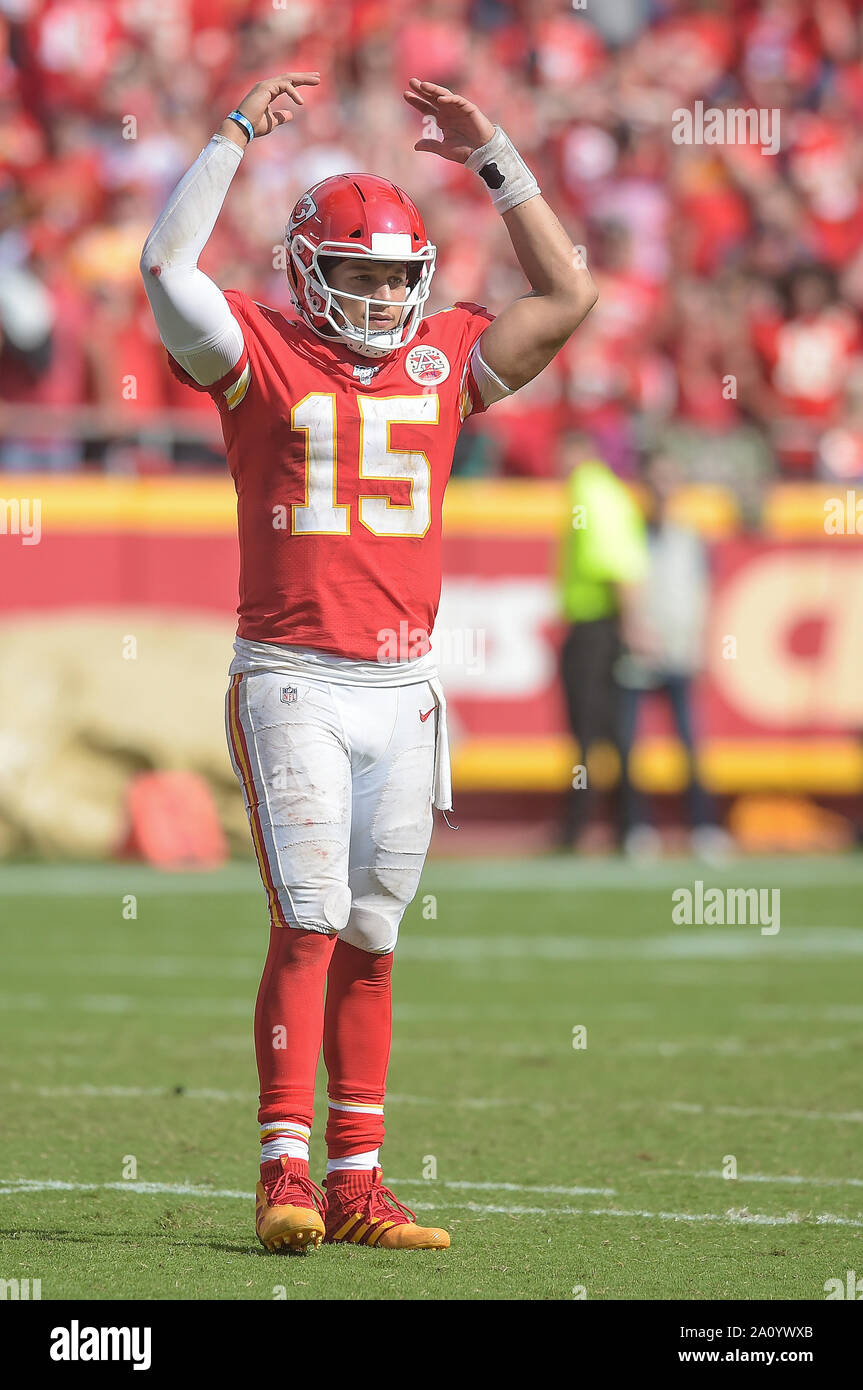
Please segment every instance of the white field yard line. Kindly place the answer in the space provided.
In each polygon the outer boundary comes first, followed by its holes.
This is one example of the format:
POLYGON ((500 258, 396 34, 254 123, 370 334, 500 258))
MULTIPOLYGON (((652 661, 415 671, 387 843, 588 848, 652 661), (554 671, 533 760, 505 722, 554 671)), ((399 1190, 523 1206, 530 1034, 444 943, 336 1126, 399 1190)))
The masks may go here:
POLYGON ((863 1179, 855 1178, 830 1178, 810 1176, 751 1174, 739 1173, 733 1178, 728 1178, 720 1171, 706 1171, 686 1172, 675 1169, 652 1169, 648 1171, 664 1176, 674 1176, 690 1178, 719 1180, 730 1183, 738 1182, 797 1185, 809 1185, 823 1187, 863 1187, 863 1179))
MULTIPOLYGON (((720 1026, 725 1027, 728 1018, 739 1018, 751 1022, 773 1023, 782 1022, 813 1022, 857 1024, 863 1022, 863 1005, 856 1003, 812 1005, 755 1005, 739 1004, 723 999, 717 1014, 720 1026)), ((583 1008, 581 1012, 596 1020, 617 1019, 625 1021, 641 1021, 654 1018, 661 1012, 667 1018, 667 1009, 658 1003, 638 1002, 609 1002, 595 1003, 591 1001, 589 1009, 583 1008)), ((395 1004, 395 1008, 403 1012, 406 1020, 411 1020, 415 1006, 418 1020, 429 1016, 428 1007, 395 1004)), ((461 1020, 486 1017, 475 1009, 462 1006, 459 1016, 461 1020)), ((504 1008, 492 1009, 490 1016, 510 1019, 524 1017, 504 1008)), ((550 1017, 543 1009, 526 1017, 533 1019, 550 1017)), ((551 1018, 561 1016, 559 1009, 551 1018)), ((419 1046, 422 1040, 416 1040, 415 1045, 419 1046)))
MULTIPOLYGON (((700 1103, 668 1102, 663 1104, 662 1108, 688 1114, 704 1114, 746 1118, 761 1117, 835 1121, 854 1123, 863 1123, 863 1110, 840 1112, 827 1112, 777 1107, 745 1107, 729 1105, 706 1106, 700 1103)), ((628 1103, 628 1108, 641 1103, 628 1103)))
MULTIPOLYGON (((0 1013, 57 1012, 61 1009, 77 1012, 110 1015, 151 1015, 248 1018, 253 1007, 252 999, 151 998, 108 993, 66 996, 61 1003, 45 994, 25 993, 0 995, 0 1013)), ((641 1056, 674 1057, 700 1052, 721 1056, 771 1056, 794 1055, 810 1056, 826 1052, 840 1052, 856 1044, 854 1038, 830 1037, 757 1042, 750 1039, 706 1036, 686 1039, 649 1039, 624 1043, 594 1042, 594 1049, 606 1056, 641 1056)), ((471 1054, 519 1057, 546 1056, 555 1046, 550 1042, 542 1046, 504 1043, 471 1043, 471 1054)), ((449 1012, 424 1013, 416 1019, 409 1004, 404 1017, 399 1005, 394 1005, 394 1022, 400 1025, 414 1021, 443 1022, 451 1019, 449 1012)), ((453 1049, 447 1040, 435 1039, 429 1041, 396 1039, 396 1046, 419 1051, 448 1052, 453 1049)), ((571 1017, 571 1009, 555 1013, 529 1014, 526 1018, 541 1018, 546 1022, 555 1017, 571 1017)), ((466 1010, 463 1016, 476 1022, 486 1020, 466 1010)), ((561 1046, 569 1050, 572 1036, 563 1036, 561 1046)), ((600 1023, 589 1023, 595 1041, 600 1023)), ((501 1013, 501 1017, 513 1022, 512 1014, 501 1013)), ((141 973, 130 967, 126 973, 141 973)))
POLYGON ((249 1019, 255 1004, 252 998, 209 999, 178 997, 162 997, 151 999, 140 996, 100 993, 58 998, 36 993, 0 995, 0 1012, 49 1012, 56 1014, 65 1011, 105 1014, 150 1014, 211 1016, 249 1019))
MULTIPOLYGON (((725 1036, 710 1036, 673 1040, 654 1039, 625 1043, 608 1042, 603 1039, 600 1022, 588 1023, 591 1051, 605 1057, 622 1056, 642 1056, 672 1058, 698 1053, 721 1057, 813 1056, 817 1054, 842 1052, 857 1045, 854 1037, 798 1038, 768 1042, 725 1036)), ((471 1055, 516 1058, 556 1058, 572 1051, 572 1034, 562 1031, 559 1039, 540 1044, 521 1044, 472 1041, 459 1049, 452 1039, 412 1039, 395 1036, 394 1050, 457 1056, 460 1050, 471 1055)), ((188 1001, 189 1007, 178 1008, 178 1001, 143 1001, 130 999, 127 1007, 124 996, 105 996, 78 1000, 68 999, 65 1006, 76 1011, 104 1014, 210 1014, 246 1017, 252 1005, 226 1008, 206 1001, 188 1001)), ((49 1005, 35 1005, 29 996, 20 996, 18 1008, 23 1012, 45 1012, 49 1005)))
POLYGON ((762 935, 759 925, 731 924, 724 927, 682 926, 671 934, 604 937, 585 936, 576 931, 537 935, 528 933, 521 935, 493 934, 472 937, 422 934, 405 930, 396 948, 404 962, 461 963, 518 961, 521 970, 533 963, 545 967, 547 962, 587 961, 656 962, 703 960, 720 963, 760 959, 781 960, 784 965, 792 960, 833 959, 838 955, 863 956, 863 928, 836 926, 782 926, 776 935, 762 935))
MULTIPOLYGON (((535 964, 544 974, 548 962, 608 961, 650 963, 701 961, 732 964, 753 959, 788 962, 863 956, 863 928, 843 926, 783 926, 776 935, 762 935, 758 925, 730 924, 717 930, 691 925, 667 934, 592 938, 575 931, 538 935, 491 934, 472 937, 404 931, 396 948, 402 962, 456 964, 489 961, 499 966, 506 961, 518 962, 520 972, 535 964)), ((218 959, 175 955, 136 955, 114 956, 53 953, 40 965, 40 973, 66 978, 70 975, 167 978, 259 980, 265 955, 263 948, 259 954, 218 959)), ((30 973, 29 965, 9 959, 9 973, 30 973)))
MULTIPOLYGON (((0 1083, 0 1091, 10 1091, 47 1098, 86 1098, 131 1099, 153 1097, 171 1100, 187 1100, 213 1102, 239 1102, 252 1107, 257 1107, 258 1099, 252 1092, 223 1090, 213 1088, 143 1087, 110 1085, 98 1086, 83 1083, 65 1086, 49 1086, 27 1085, 15 1081, 4 1084, 0 1083)), ((553 1101, 544 1102, 533 1099, 484 1097, 457 1097, 449 1096, 445 1099, 407 1094, 391 1093, 386 1096, 386 1104, 426 1106, 445 1106, 479 1110, 509 1108, 551 1111, 557 1108, 553 1101)), ((326 1105, 326 1095, 317 1093, 316 1104, 326 1105)))
MULTIPOLYGON (((140 1011, 182 1014, 189 1012, 220 1015, 227 1014, 249 1019, 254 1008, 253 993, 246 999, 209 999, 178 997, 145 998, 141 996, 106 994, 56 997, 38 993, 21 991, 0 995, 0 1012, 57 1012, 66 1008, 86 1012, 109 1013, 140 1011)), ((396 1003, 393 1007, 395 1021, 401 1023, 439 1023, 443 1022, 506 1023, 558 1019, 572 1023, 572 1005, 547 1006, 530 1010, 517 1010, 506 1004, 479 1002, 475 1005, 463 1005, 396 1003)))
POLYGON ((159 1097, 171 1100, 179 1099, 212 1102, 237 1102, 254 1106, 257 1100, 251 1092, 215 1089, 162 1086, 145 1087, 118 1085, 106 1085, 100 1086, 83 1083, 74 1085, 58 1086, 25 1085, 19 1082, 11 1082, 4 1085, 0 1084, 0 1090, 33 1095, 42 1098, 76 1098, 135 1099, 159 1097))
MULTIPOLYGON (((143 1087, 110 1085, 99 1086, 83 1083, 64 1086, 36 1086, 14 1081, 0 1085, 0 1091, 14 1092, 48 1098, 99 1097, 110 1098, 138 1098, 153 1097, 212 1102, 238 1102, 248 1105, 257 1105, 257 1098, 252 1092, 223 1090, 212 1088, 143 1087)), ((863 1123, 863 1111, 826 1112, 768 1107, 711 1106, 682 1102, 663 1102, 653 1099, 619 1102, 618 1109, 633 1110, 647 1105, 689 1114, 714 1114, 733 1117, 771 1117, 863 1123)), ((393 1092, 386 1095, 386 1104, 425 1106, 451 1106, 469 1109, 497 1109, 509 1107, 546 1111, 555 1108, 554 1103, 525 1098, 497 1097, 452 1097, 440 1098, 393 1092)), ((326 1103, 326 1094, 316 1093, 316 1104, 326 1103)))
MULTIPOLYGON (((449 1005, 394 1004, 394 1022, 401 1024, 429 1022, 518 1023, 554 1022, 562 1019, 571 1023, 572 1006, 549 1006, 533 1011, 518 1011, 504 1004, 478 1002, 475 1006, 449 1005)), ((828 1004, 821 1007, 804 1005, 737 1005, 723 999, 721 1012, 717 1012, 717 1027, 725 1027, 728 1019, 737 1017, 752 1022, 770 1023, 787 1022, 791 1023, 814 1022, 838 1024, 857 1024, 863 1022, 863 1004, 828 1004)), ((502 1055, 545 1055, 555 1042, 529 1044, 469 1041, 456 1044, 445 1038, 414 1038, 400 1034, 396 1044, 402 1049, 449 1051, 454 1050, 487 1051, 502 1055)), ((661 1013, 667 1018, 667 1010, 658 1004, 592 1002, 582 1010, 582 1021, 595 1027, 606 1020, 645 1021, 661 1013)), ((214 1046, 229 1050, 244 1050, 252 1045, 249 1038, 239 1036, 208 1041, 201 1051, 208 1055, 214 1046)), ((834 1046, 832 1039, 812 1039, 816 1045, 825 1048, 834 1046)), ((711 1045, 711 1037, 690 1040, 692 1046, 711 1045)), ((737 1047, 734 1037, 723 1040, 730 1046, 737 1047)), ((667 1046, 662 1039, 648 1045, 667 1046)), ((670 1045, 684 1045, 679 1039, 670 1045)), ((567 1048, 570 1044, 570 1035, 567 1031, 567 1048)), ((5 996, 10 1004, 14 996, 5 996)))
MULTIPOLYGON (((216 1017, 248 1020, 254 1007, 254 998, 209 999, 180 997, 149 997, 110 993, 56 996, 28 991, 0 993, 0 1013, 56 1013, 68 1011, 110 1015, 114 1014, 216 1017)), ((540 1010, 515 1010, 507 1006, 479 1003, 475 1007, 395 1003, 393 1007, 394 1023, 401 1025, 469 1022, 477 1025, 500 1022, 509 1023, 572 1022, 572 1006, 550 1005, 540 1010)), ((665 1053, 702 1047, 720 1052, 749 1052, 754 1044, 726 1038, 715 1042, 706 1036, 702 1041, 659 1040, 617 1045, 620 1051, 665 1053)), ((839 1014, 826 1007, 823 1011, 789 1008, 782 1014, 766 1014, 762 1021, 818 1021, 836 1023, 861 1021, 849 1005, 839 1014)), ((840 1050, 846 1044, 840 1039, 827 1038, 757 1045, 778 1053, 840 1050)), ((608 1005, 585 1011, 581 1021, 591 1025, 591 1019, 649 1017, 647 1009, 636 1014, 630 1007, 608 1005)), ((487 1049, 505 1055, 522 1055, 520 1044, 489 1045, 487 1049)), ((429 1051, 449 1049, 446 1040, 430 1040, 429 1051)), ((396 1046, 422 1047, 422 1040, 396 1041, 396 1046)), ((746 1010, 746 1017, 755 1017, 755 1011, 746 1010)), ((669 981, 667 986, 677 988, 677 981, 669 981)), ((666 987, 658 977, 655 984, 666 987)), ((527 1046, 523 1055, 532 1055, 527 1046)), ((126 973, 134 975, 134 966, 126 973)), ((479 1042, 475 1050, 484 1050, 479 1042)))
MULTIPOLYGON (((547 1218, 559 1216, 637 1218, 649 1220, 692 1223, 709 1222, 737 1225, 782 1226, 808 1223, 863 1228, 863 1220, 827 1213, 787 1213, 783 1215, 752 1213, 745 1209, 731 1209, 722 1213, 657 1212, 641 1209, 553 1207, 487 1204, 441 1200, 435 1203, 415 1203, 416 1211, 460 1210, 481 1214, 534 1215, 547 1218)), ((103 1190, 132 1192, 136 1195, 167 1195, 191 1197, 241 1199, 251 1203, 254 1193, 231 1190, 207 1189, 188 1184, 167 1184, 122 1182, 82 1184, 53 1180, 0 1180, 0 1195, 17 1195, 53 1191, 86 1191, 103 1190)))
MULTIPOLYGON (((699 877, 708 886, 808 886, 830 888, 863 885, 863 854, 841 856, 769 857, 742 857, 716 867, 686 856, 650 865, 634 865, 617 856, 591 862, 568 856, 458 860, 431 858, 424 869, 421 891, 449 892, 582 891, 595 890, 638 893, 681 887, 699 877)), ((247 894, 265 894, 255 862, 237 861, 216 872, 168 873, 138 863, 94 864, 16 864, 4 866, 0 875, 0 896, 41 897, 54 896, 148 894, 152 896, 247 894)))
POLYGON ((783 1005, 758 1004, 754 1005, 738 1005, 736 1011, 740 1017, 763 1022, 776 1022, 789 1021, 793 1022, 814 1021, 839 1023, 843 1022, 858 1023, 863 1022, 863 1005, 856 1003, 833 1003, 816 1006, 787 1004, 783 1005))
MULTIPOLYGON (((807 1055, 823 1052, 838 1052, 857 1045, 855 1038, 813 1038, 804 1042, 798 1039, 762 1044, 751 1040, 725 1037, 718 1038, 706 1037, 676 1041, 653 1040, 624 1044, 610 1044, 596 1039, 602 1025, 595 1021, 588 1025, 592 1050, 606 1056, 638 1056, 675 1057, 695 1052, 705 1052, 718 1056, 770 1056, 796 1054, 807 1055)), ((454 1057, 460 1055, 505 1057, 520 1059, 558 1059, 562 1051, 571 1050, 571 1037, 567 1035, 543 1044, 477 1043, 471 1040, 457 1045, 450 1039, 411 1039, 397 1035, 394 1042, 395 1052, 440 1053, 454 1057)))
MULTIPOLYGON (((244 1198, 254 1198, 254 1193, 229 1190, 215 1190, 202 1185, 149 1183, 132 1180, 90 1184, 73 1183, 61 1180, 15 1179, 0 1180, 0 1184, 9 1192, 16 1190, 90 1190, 101 1188, 121 1191, 130 1190, 145 1195, 161 1193, 244 1198)), ((601 1187, 538 1185, 522 1185, 505 1182, 435 1181, 432 1187, 459 1190, 500 1191, 571 1196, 592 1195, 615 1196, 615 1188, 601 1187)), ((391 1179, 399 1185, 429 1187, 429 1181, 424 1179, 391 1179)))
MULTIPOLYGON (((836 1052, 858 1045, 854 1037, 842 1038, 798 1039, 764 1044, 745 1039, 724 1037, 715 1038, 704 1037, 677 1041, 652 1040, 620 1045, 593 1042, 593 1047, 604 1055, 647 1055, 661 1057, 675 1057, 695 1052, 705 1052, 718 1056, 743 1056, 808 1055, 821 1052, 836 1052)), ((593 1037, 596 1038, 597 1025, 593 1025, 593 1037)))
MULTIPOLYGON (((65 1010, 106 1014, 125 1013, 181 1015, 227 1016, 248 1020, 254 1008, 254 998, 207 999, 182 997, 148 997, 105 993, 58 997, 40 993, 20 991, 0 995, 0 1013, 59 1012, 65 1010)), ((395 1003, 393 1007, 394 1022, 400 1025, 454 1023, 529 1023, 563 1021, 571 1026, 573 1014, 572 1005, 549 1005, 533 1010, 518 1010, 506 1004, 479 1002, 475 1005, 463 1005, 395 1003)), ((598 1007, 595 1017, 633 1017, 626 1005, 598 1007)), ((704 980, 715 982, 712 975, 705 971, 704 980)), ((566 1030, 566 1037, 571 1041, 571 1027, 566 1030)), ((676 978, 669 987, 678 988, 676 978)))

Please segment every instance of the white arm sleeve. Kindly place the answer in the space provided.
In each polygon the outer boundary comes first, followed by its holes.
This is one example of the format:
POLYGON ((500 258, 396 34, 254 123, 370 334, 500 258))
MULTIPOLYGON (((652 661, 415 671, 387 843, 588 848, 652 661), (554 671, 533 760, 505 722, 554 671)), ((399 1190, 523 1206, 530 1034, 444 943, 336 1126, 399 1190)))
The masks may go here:
POLYGON ((470 368, 484 404, 487 407, 513 393, 514 388, 509 388, 492 370, 484 360, 480 351, 481 337, 473 347, 470 358, 470 368))
POLYGON ((215 134, 171 194, 166 205, 145 242, 139 265, 163 345, 200 385, 208 385, 220 379, 240 360, 244 345, 242 329, 219 287, 197 267, 197 260, 214 227, 229 186, 243 156, 244 150, 226 137, 215 134))

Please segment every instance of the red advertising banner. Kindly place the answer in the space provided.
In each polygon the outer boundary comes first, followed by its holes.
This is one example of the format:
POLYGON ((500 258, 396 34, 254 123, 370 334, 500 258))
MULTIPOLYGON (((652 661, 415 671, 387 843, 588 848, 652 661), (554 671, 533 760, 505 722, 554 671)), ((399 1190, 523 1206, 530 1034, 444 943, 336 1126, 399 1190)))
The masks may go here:
MULTIPOLYGON (((855 792, 863 788, 863 535, 832 534, 814 524, 797 540, 733 535, 710 543, 711 597, 704 669, 695 689, 700 762, 706 783, 717 792, 761 788, 855 792)), ((554 789, 566 784, 573 757, 558 678, 558 653, 562 632, 555 583, 560 496, 552 486, 452 483, 445 529, 443 594, 434 643, 451 708, 455 783, 466 788, 554 789)), ((19 508, 17 531, 9 498, 0 500, 0 623, 35 616, 167 609, 193 623, 196 615, 223 615, 228 623, 236 605, 237 550, 232 492, 224 480, 28 479, 14 478, 19 508)), ((634 771, 645 787, 673 789, 682 777, 682 755, 661 699, 646 699, 634 771)))

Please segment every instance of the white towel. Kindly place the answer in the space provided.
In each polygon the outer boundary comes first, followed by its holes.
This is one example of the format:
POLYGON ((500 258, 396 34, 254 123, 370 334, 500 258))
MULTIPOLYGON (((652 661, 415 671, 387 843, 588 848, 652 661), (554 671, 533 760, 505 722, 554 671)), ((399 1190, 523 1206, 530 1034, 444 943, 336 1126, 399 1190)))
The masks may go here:
POLYGON ((440 678, 436 676, 428 681, 437 704, 434 774, 434 805, 437 809, 452 810, 451 768, 446 715, 446 700, 440 678))

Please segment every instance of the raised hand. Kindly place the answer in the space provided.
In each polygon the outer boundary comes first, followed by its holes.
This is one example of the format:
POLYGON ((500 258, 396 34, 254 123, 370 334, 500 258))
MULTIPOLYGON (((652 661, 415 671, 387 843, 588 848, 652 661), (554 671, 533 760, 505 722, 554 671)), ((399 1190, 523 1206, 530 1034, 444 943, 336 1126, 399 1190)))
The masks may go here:
POLYGON ((443 140, 424 137, 413 146, 416 151, 435 153, 446 159, 463 164, 475 150, 488 142, 494 134, 494 125, 472 102, 442 86, 415 78, 410 78, 410 90, 403 93, 404 99, 416 110, 425 116, 432 116, 443 135, 443 140))
POLYGON ((300 107, 305 103, 295 88, 306 85, 317 85, 321 80, 319 71, 281 75, 258 83, 252 88, 237 108, 252 124, 255 137, 266 135, 275 128, 292 120, 293 112, 286 109, 270 110, 271 103, 284 93, 300 107))

